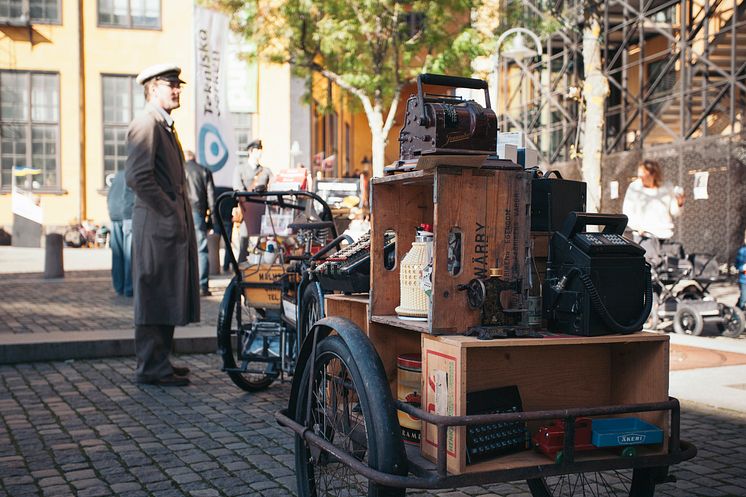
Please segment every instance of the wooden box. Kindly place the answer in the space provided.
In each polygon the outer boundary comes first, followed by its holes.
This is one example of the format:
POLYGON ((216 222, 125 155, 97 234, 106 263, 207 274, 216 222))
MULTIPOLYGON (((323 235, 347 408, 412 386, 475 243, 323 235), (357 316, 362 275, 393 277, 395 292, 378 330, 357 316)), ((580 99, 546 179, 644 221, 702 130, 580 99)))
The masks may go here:
POLYGON ((271 285, 281 279, 286 272, 286 268, 282 265, 254 264, 242 263, 239 267, 242 273, 242 281, 246 283, 255 284, 257 286, 244 288, 244 295, 247 301, 247 305, 257 308, 279 309, 281 305, 281 289, 278 287, 271 287, 271 285))
POLYGON ((396 327, 368 321, 368 311, 369 303, 367 295, 352 295, 334 294, 325 296, 326 315, 342 317, 350 320, 363 330, 371 341, 382 361, 394 400, 397 395, 396 381, 397 377, 397 355, 411 353, 419 353, 421 349, 420 335, 411 331, 396 327))
POLYGON ((493 170, 439 166, 430 170, 405 173, 372 180, 371 279, 370 311, 373 322, 435 334, 465 333, 472 326, 480 324, 480 312, 469 307, 465 292, 457 290, 458 285, 467 283, 475 277, 487 277, 490 268, 502 267, 505 280, 521 279, 527 292, 526 260, 529 244, 530 175, 523 170, 493 170), (432 302, 427 323, 400 320, 394 310, 400 303, 399 263, 411 248, 417 226, 423 223, 432 224, 434 233, 433 249, 432 302), (396 235, 396 263, 392 269, 387 269, 384 260, 384 233, 393 231, 396 235), (460 270, 454 274, 449 269, 449 239, 461 237, 460 270))
MULTIPOLYGON (((669 339, 667 335, 642 332, 632 335, 617 335, 598 337, 580 337, 562 336, 539 339, 514 339, 481 341, 471 337, 422 335, 423 403, 430 411, 452 415, 473 414, 466 412, 466 393, 512 385, 518 386, 525 411, 588 407, 666 401, 668 397, 668 365, 669 339)), ((458 474, 493 469, 504 469, 549 463, 547 457, 531 450, 500 457, 473 465, 466 465, 465 427, 449 428, 447 444, 447 465, 449 473, 458 474)), ((439 442, 435 426, 425 424, 422 440, 422 454, 435 462, 439 442)), ((635 415, 662 428, 667 434, 669 413, 653 412, 635 415)), ((541 423, 529 423, 529 430, 533 433, 541 423)), ((665 448, 652 448, 643 450, 661 451, 665 448)))

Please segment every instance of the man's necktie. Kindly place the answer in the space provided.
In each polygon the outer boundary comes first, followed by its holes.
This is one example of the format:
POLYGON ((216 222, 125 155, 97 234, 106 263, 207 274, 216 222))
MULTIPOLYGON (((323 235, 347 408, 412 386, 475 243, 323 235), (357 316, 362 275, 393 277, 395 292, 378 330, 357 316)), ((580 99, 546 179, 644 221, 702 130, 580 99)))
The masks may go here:
POLYGON ((180 152, 183 150, 175 127, 175 123, 172 122, 171 127, 171 131, 174 138, 178 147, 180 152))

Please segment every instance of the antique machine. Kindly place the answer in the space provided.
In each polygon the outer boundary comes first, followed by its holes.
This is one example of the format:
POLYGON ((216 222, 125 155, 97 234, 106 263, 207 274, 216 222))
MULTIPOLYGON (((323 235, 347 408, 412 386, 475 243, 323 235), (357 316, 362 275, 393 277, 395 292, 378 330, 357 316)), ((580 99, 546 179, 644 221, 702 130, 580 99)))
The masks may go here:
POLYGON ((545 313, 552 330, 575 335, 594 336, 640 331, 649 315, 652 305, 652 288, 650 267, 644 259, 644 248, 622 236, 627 223, 627 216, 620 214, 598 214, 571 212, 560 229, 551 238, 547 275, 543 292, 545 313), (586 231, 588 225, 605 226, 601 233, 586 231))
MULTIPOLYGON (((318 260, 317 264, 310 269, 314 276, 321 284, 322 288, 328 291, 338 291, 346 293, 365 293, 369 291, 370 285, 370 231, 362 236, 357 241, 338 251, 318 260)), ((395 246, 395 236, 391 234, 386 234, 384 250, 387 257, 392 257, 395 246)))
POLYGON ((417 94, 410 97, 407 102, 405 120, 399 136, 401 161, 415 160, 418 156, 432 154, 459 154, 494 155, 496 150, 497 128, 496 116, 490 105, 487 83, 482 80, 433 74, 421 74, 417 81, 417 94), (423 90, 424 84, 455 88, 482 89, 485 95, 486 108, 472 100, 465 100, 458 96, 425 94, 423 90))

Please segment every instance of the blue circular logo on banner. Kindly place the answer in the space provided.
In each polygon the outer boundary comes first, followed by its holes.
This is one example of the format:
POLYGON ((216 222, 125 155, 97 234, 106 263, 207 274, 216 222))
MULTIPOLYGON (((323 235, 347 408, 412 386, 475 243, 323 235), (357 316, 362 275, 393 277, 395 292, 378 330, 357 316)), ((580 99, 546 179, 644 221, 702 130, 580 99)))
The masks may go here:
POLYGON ((199 162, 213 172, 217 172, 225 166, 229 156, 229 152, 218 130, 213 124, 205 123, 200 129, 198 137, 198 142, 199 162))

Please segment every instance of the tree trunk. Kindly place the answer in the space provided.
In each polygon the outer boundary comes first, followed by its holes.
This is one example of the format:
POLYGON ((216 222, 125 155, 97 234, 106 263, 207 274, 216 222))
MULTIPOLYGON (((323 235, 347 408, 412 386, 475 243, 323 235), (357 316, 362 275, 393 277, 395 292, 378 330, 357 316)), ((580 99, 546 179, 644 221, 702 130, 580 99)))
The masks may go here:
POLYGON ((592 17, 584 31, 583 42, 583 56, 585 75, 585 80, 583 86, 583 96, 585 104, 585 119, 583 145, 582 172, 583 179, 587 184, 587 212, 598 212, 600 208, 601 194, 601 158, 603 147, 603 133, 605 105, 605 100, 609 92, 608 82, 601 70, 601 62, 600 57, 601 47, 599 38, 600 26, 596 18, 592 17))
POLYGON ((381 128, 374 129, 371 125, 372 144, 371 142, 372 152, 372 177, 379 177, 383 176, 383 171, 385 164, 385 154, 386 136, 381 128))
POLYGON ((387 136, 384 128, 383 113, 379 104, 374 106, 368 106, 365 111, 371 133, 372 173, 372 177, 379 177, 383 176, 383 172, 385 157, 385 148, 387 136))

